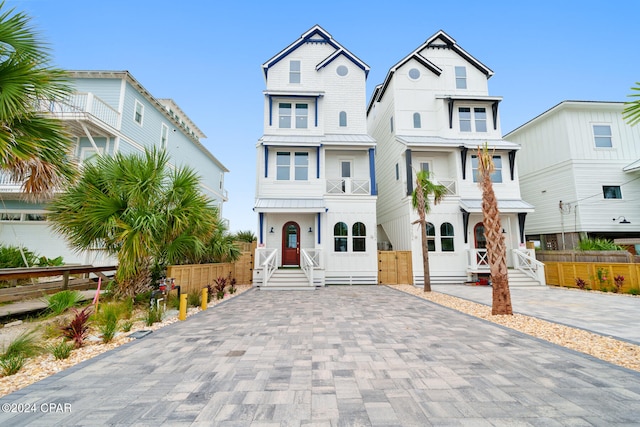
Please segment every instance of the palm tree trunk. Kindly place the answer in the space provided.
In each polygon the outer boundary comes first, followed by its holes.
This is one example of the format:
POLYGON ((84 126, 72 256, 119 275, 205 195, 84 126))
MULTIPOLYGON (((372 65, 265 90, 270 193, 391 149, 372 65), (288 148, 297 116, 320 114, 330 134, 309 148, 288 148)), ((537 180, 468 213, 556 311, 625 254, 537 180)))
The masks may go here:
POLYGON ((417 208, 419 217, 419 221, 421 229, 421 236, 422 248, 424 285, 423 292, 431 292, 430 272, 428 250, 427 234, 425 205, 423 188, 420 182, 418 180, 416 187, 416 195, 418 200, 418 204, 417 208))
POLYGON ((506 261, 506 248, 498 208, 497 200, 492 186, 491 175, 493 168, 492 157, 485 148, 481 153, 479 149, 478 162, 479 172, 481 176, 483 223, 485 236, 487 244, 487 255, 490 268, 493 294, 492 309, 492 315, 513 315, 508 280, 508 273, 506 261))

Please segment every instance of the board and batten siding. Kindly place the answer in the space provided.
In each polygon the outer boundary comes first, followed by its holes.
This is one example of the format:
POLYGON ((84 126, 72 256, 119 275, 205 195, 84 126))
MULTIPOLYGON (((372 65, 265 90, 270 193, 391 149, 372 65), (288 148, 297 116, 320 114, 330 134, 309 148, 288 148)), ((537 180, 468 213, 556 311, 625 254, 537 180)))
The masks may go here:
POLYGON ((122 79, 116 78, 72 78, 70 81, 71 85, 75 91, 82 93, 92 93, 106 103, 115 110, 119 112, 120 102, 122 93, 122 79))

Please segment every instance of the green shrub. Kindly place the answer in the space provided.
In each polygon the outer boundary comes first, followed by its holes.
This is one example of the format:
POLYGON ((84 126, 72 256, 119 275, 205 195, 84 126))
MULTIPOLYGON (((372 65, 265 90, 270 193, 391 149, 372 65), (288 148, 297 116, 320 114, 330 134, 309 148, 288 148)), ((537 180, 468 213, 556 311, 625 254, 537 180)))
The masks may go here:
POLYGON ((12 355, 14 356, 4 357, 0 358, 0 369, 2 372, 3 376, 9 376, 14 374, 18 372, 23 367, 26 360, 24 356, 20 355, 12 355))
POLYGON ((70 355, 73 349, 74 349, 74 345, 64 341, 60 341, 58 344, 52 345, 49 349, 54 358, 58 360, 67 359, 70 355))
POLYGON ((1 358, 6 359, 17 356, 21 356, 25 358, 29 358, 41 353, 42 349, 33 331, 29 331, 21 334, 12 341, 10 343, 3 352, 1 358))
POLYGON ((121 323, 121 330, 124 332, 128 332, 132 329, 133 325, 133 321, 131 320, 126 320, 121 323))
POLYGON ((638 288, 633 288, 629 289, 628 293, 632 295, 639 295, 640 293, 640 289, 638 288))
POLYGON ((584 251, 611 251, 624 250, 622 247, 614 243, 613 241, 601 238, 587 238, 579 241, 577 248, 577 250, 584 251))
POLYGON ((0 268, 12 268, 29 267, 38 264, 38 256, 33 252, 25 248, 22 248, 22 254, 19 246, 6 246, 2 245, 0 248, 0 268), (28 265, 26 265, 22 255, 23 253, 28 265))
POLYGON ((63 257, 59 256, 55 258, 48 258, 44 256, 42 256, 38 258, 38 264, 40 267, 53 266, 59 266, 64 265, 63 257))
POLYGON ((191 292, 193 293, 189 293, 187 298, 188 302, 187 306, 190 306, 197 307, 201 305, 201 294, 197 292, 191 292))
POLYGON ((125 312, 126 314, 127 306, 123 303, 107 303, 109 304, 104 304, 99 307, 99 312, 94 317, 102 336, 102 341, 106 343, 110 342, 114 337, 118 329, 118 322, 125 312))
POLYGON ((164 314, 162 308, 152 307, 150 307, 147 311, 145 316, 143 320, 145 321, 146 326, 152 326, 154 323, 161 322, 164 314))
POLYGON ((48 296, 45 298, 47 305, 47 311, 53 315, 59 315, 63 313, 70 308, 76 306, 84 298, 80 292, 72 290, 64 290, 48 296))

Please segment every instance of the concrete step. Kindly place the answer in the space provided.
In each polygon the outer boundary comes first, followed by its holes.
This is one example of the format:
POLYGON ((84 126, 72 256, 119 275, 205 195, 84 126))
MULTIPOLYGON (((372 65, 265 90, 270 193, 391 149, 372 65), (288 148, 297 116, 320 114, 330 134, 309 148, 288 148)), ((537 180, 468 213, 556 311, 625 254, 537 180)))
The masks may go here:
POLYGON ((524 273, 518 270, 514 269, 509 269, 508 272, 509 286, 521 287, 532 286, 542 286, 539 282, 531 278, 524 273))
POLYGON ((315 290, 316 286, 310 286, 307 278, 304 272, 300 269, 278 269, 273 273, 266 286, 264 285, 260 286, 260 290, 315 290))

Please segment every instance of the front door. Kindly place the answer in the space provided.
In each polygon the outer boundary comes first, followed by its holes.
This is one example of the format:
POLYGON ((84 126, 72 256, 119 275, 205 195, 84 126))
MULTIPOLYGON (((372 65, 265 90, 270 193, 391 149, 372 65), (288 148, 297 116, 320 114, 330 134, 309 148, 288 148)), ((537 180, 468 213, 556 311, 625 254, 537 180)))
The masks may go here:
POLYGON ((300 266, 300 229, 298 224, 294 222, 288 222, 283 226, 282 235, 282 266, 300 266))
POLYGON ((482 222, 480 222, 475 225, 474 230, 474 238, 475 248, 479 250, 475 253, 477 253, 476 258, 477 265, 482 266, 488 266, 488 260, 486 250, 486 239, 484 231, 484 226, 482 222))

